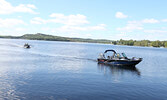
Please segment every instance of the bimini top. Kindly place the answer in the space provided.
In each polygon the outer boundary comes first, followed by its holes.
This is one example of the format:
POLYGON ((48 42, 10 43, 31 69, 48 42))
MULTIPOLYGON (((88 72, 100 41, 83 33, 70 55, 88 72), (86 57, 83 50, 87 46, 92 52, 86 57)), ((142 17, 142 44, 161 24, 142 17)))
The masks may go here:
POLYGON ((111 51, 115 53, 116 54, 115 50, 107 50, 103 53, 108 53, 106 52, 111 51))

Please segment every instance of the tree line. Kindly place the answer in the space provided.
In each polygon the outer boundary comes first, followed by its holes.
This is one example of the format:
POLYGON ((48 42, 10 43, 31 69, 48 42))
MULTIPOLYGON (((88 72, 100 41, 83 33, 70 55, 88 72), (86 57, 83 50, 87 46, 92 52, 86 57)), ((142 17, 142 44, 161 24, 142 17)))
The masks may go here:
POLYGON ((155 40, 157 41, 143 40, 138 41, 136 40, 127 40, 119 39, 121 40, 113 41, 112 40, 112 44, 117 45, 122 45, 135 46, 139 46, 152 47, 166 47, 167 49, 167 41, 163 41, 155 40))
POLYGON ((20 36, 0 36, 0 38, 4 38, 19 39, 23 39, 36 40, 40 40, 55 41, 59 41, 74 42, 80 42, 95 43, 111 44, 117 45, 121 45, 136 46, 154 47, 163 47, 167 48, 167 41, 162 41, 156 40, 158 41, 142 40, 125 40, 121 39, 116 41, 103 39, 91 39, 75 38, 64 37, 58 36, 48 35, 46 34, 38 33, 36 34, 27 34, 20 36))

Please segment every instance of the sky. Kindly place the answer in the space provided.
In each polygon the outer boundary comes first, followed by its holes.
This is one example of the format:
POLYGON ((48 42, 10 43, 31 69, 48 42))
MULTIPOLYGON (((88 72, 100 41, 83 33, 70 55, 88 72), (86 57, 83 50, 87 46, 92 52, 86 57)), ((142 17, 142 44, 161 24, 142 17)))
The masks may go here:
POLYGON ((26 34, 33 34, 40 33, 58 36, 71 37, 87 38, 98 39, 103 39, 116 40, 123 39, 130 40, 128 39, 139 40, 145 40, 143 39, 152 40, 167 40, 167 16, 166 12, 167 8, 166 3, 167 5, 167 0, 0 0, 0 35, 5 35, 20 36, 26 34))

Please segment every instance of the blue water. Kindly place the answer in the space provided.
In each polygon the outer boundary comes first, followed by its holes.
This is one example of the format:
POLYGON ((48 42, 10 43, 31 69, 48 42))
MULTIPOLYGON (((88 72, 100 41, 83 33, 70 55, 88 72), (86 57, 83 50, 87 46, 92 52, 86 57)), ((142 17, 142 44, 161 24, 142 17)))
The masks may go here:
POLYGON ((167 100, 167 49, 163 48, 140 47, 122 46, 117 46, 101 44, 85 43, 60 42, 50 41, 21 40, 7 39, 0 39, 0 99, 3 100, 69 100, 167 100), (128 57, 140 57, 144 60, 135 67, 137 68, 130 69, 97 64, 96 59, 100 53, 104 52, 107 49, 113 49, 119 52, 125 52, 128 57), (24 49, 23 47, 24 43, 28 43, 32 45, 32 49, 24 49))

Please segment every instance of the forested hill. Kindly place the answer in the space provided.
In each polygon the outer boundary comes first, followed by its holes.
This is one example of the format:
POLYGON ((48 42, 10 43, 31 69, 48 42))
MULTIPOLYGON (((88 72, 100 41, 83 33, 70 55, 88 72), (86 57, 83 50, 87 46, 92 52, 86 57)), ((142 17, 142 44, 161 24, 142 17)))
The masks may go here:
POLYGON ((75 38, 64 37, 49 35, 38 33, 36 34, 26 34, 22 36, 0 36, 0 38, 4 38, 17 39, 23 39, 36 40, 40 40, 55 41, 60 41, 75 42, 80 42, 95 43, 113 44, 116 45, 122 45, 137 46, 144 46, 149 47, 147 46, 151 47, 149 46, 156 47, 166 47, 167 49, 167 41, 162 41, 156 40, 158 41, 142 40, 139 41, 135 40, 123 40, 121 39, 116 41, 112 40, 100 39, 91 39, 75 38))
POLYGON ((76 38, 63 37, 59 36, 48 35, 39 33, 35 34, 26 34, 22 36, 0 36, 0 38, 4 38, 17 39, 23 39, 36 40, 40 40, 55 41, 60 41, 75 42, 82 42, 97 43, 101 43, 110 44, 113 42, 111 40, 99 39, 90 39, 76 38))

